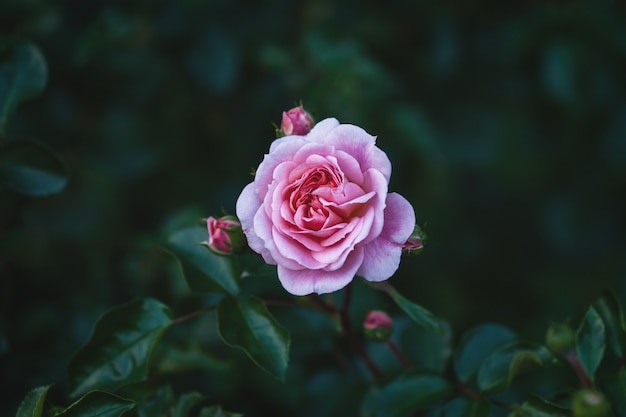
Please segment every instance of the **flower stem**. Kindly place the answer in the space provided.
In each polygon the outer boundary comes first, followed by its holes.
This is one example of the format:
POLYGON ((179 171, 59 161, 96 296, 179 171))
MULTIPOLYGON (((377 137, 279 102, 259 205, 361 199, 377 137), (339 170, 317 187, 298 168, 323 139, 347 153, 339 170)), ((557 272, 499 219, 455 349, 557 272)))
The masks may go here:
POLYGON ((576 351, 573 349, 564 354, 565 359, 568 361, 576 373, 582 385, 586 388, 593 389, 594 385, 586 371, 582 365, 576 351))
POLYGON ((365 350, 352 331, 351 324, 349 318, 349 309, 351 301, 351 292, 352 294, 351 283, 346 288, 344 294, 344 302, 340 311, 339 314, 342 331, 344 335, 356 353, 359 355, 374 378, 378 382, 382 381, 383 377, 381 372, 369 356, 366 350, 365 350))
POLYGON ((412 368, 412 364, 408 360, 401 351, 397 345, 394 341, 390 339, 391 340, 387 341, 387 345, 394 354, 404 369, 407 370, 412 368))

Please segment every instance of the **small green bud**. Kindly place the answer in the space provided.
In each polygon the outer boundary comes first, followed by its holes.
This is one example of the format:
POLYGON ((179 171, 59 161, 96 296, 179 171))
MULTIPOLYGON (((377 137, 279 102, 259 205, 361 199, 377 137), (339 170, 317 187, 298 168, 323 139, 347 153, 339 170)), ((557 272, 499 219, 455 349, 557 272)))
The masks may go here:
POLYGON ((572 404, 572 417, 607 417, 611 415, 611 406, 602 392, 591 389, 583 389, 578 391, 573 395, 572 404))
POLYGON ((387 342, 390 338, 393 330, 393 321, 385 312, 373 310, 368 313, 364 322, 363 325, 365 335, 370 341, 381 343, 387 342))
POLYGON ((546 344, 550 350, 557 354, 564 355, 575 348, 576 340, 575 332, 569 325, 560 323, 552 323, 547 331, 546 338, 546 344))

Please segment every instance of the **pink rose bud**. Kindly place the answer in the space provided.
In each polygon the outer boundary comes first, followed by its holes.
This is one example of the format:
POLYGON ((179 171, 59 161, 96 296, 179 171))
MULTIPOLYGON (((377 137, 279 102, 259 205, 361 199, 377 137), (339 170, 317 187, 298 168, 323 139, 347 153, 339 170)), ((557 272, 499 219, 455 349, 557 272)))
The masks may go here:
POLYGON ((310 114, 305 111, 301 105, 286 112, 283 112, 280 132, 284 135, 305 135, 314 127, 314 122, 310 114))
POLYGON ((229 255, 242 250, 245 246, 245 238, 242 231, 241 225, 237 219, 233 216, 225 216, 218 219, 210 216, 207 220, 207 226, 209 237, 208 241, 202 243, 206 245, 211 251, 219 255, 229 255))
POLYGON ((381 311, 373 310, 368 313, 363 324, 365 334, 368 339, 375 342, 387 342, 391 336, 393 329, 393 321, 387 314, 381 311))
POLYGON ((421 253, 424 248, 424 243, 426 239, 426 235, 421 228, 416 224, 414 230, 411 235, 403 245, 402 247, 402 251, 404 255, 415 255, 421 253))

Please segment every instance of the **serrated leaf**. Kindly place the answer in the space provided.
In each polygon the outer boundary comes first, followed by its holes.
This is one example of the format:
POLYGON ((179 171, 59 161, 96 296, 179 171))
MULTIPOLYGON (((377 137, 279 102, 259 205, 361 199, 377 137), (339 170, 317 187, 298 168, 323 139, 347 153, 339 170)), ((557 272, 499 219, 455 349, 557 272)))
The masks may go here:
POLYGON ((442 332, 442 330, 439 319, 432 313, 423 307, 409 300, 400 294, 396 289, 386 282, 381 282, 379 283, 368 283, 373 287, 387 293, 394 301, 414 322, 423 327, 440 333, 442 332))
POLYGON ((621 305, 613 292, 606 290, 602 292, 602 296, 592 305, 601 317, 605 325, 607 341, 609 346, 615 355, 619 358, 624 358, 626 351, 626 323, 621 305))
POLYGON ((21 404, 17 412, 16 417, 42 417, 43 409, 44 404, 46 395, 50 387, 50 385, 46 386, 38 387, 29 392, 24 399, 21 404))
POLYGON ((466 382, 472 378, 478 371, 484 359, 501 347, 517 340, 516 334, 506 327, 498 324, 488 323, 473 328, 465 333, 462 338, 454 353, 454 368, 460 381, 466 382))
POLYGON ((181 395, 180 397, 174 406, 171 407, 168 417, 188 417, 191 409, 206 398, 198 392, 192 392, 181 395))
POLYGON ((0 153, 0 184, 23 195, 34 197, 40 197, 49 195, 59 192, 66 186, 68 179, 65 167, 54 153, 47 147, 34 141, 24 140, 9 143, 0 153))
POLYGON ((535 396, 531 396, 528 401, 524 402, 520 408, 510 415, 516 417, 567 417, 571 415, 568 409, 557 405, 535 396))
POLYGON ((461 397, 456 398, 446 403, 437 416, 440 417, 488 417, 491 411, 492 405, 488 398, 482 396, 476 399, 461 397))
POLYGON ((217 319, 219 335, 226 344, 242 349, 254 363, 283 382, 288 364, 290 341, 290 336, 287 330, 277 322, 267 309, 262 300, 253 297, 243 300, 236 300, 226 296, 219 304, 217 310, 217 319))
POLYGON ((19 43, 14 45, 9 49, 8 53, 4 55, 0 63, 0 132, 4 131, 8 119, 20 102, 30 99, 41 93, 45 87, 47 80, 47 66, 44 56, 36 46, 30 43, 19 43))
POLYGON ((229 412, 224 411, 219 405, 214 405, 216 406, 206 407, 201 410, 199 417, 243 417, 244 414, 229 412))
POLYGON ((123 398, 113 394, 97 390, 88 393, 54 417, 118 417, 135 407, 135 402, 131 400, 123 398))
POLYGON ((71 360, 68 367, 72 397, 97 387, 101 388, 116 389, 127 384, 142 381, 147 377, 149 360, 156 344, 171 323, 171 312, 169 308, 155 299, 146 298, 136 300, 122 306, 116 307, 104 314, 98 321, 90 338, 71 360))
POLYGON ((416 411, 426 409, 442 402, 453 392, 453 388, 450 383, 440 376, 429 374, 415 374, 417 375, 402 376, 394 380, 382 389, 376 408, 376 417, 405 417, 416 411))
POLYGON ((231 295, 236 296, 239 292, 239 286, 238 282, 239 272, 235 257, 216 255, 200 243, 208 239, 207 229, 199 227, 189 227, 175 232, 168 237, 165 247, 179 260, 188 285, 191 291, 199 293, 209 293, 219 291, 224 291, 231 295))
POLYGON ((606 335, 604 322, 594 307, 590 307, 587 312, 576 333, 576 349, 578 357, 585 371, 592 382, 595 381, 595 372, 602 360, 606 346, 606 335))
POLYGON ((507 388, 515 377, 520 374, 535 366, 546 366, 555 362, 555 358, 545 346, 515 343, 499 348, 483 360, 478 372, 477 381, 479 388, 483 391, 495 391, 507 388))

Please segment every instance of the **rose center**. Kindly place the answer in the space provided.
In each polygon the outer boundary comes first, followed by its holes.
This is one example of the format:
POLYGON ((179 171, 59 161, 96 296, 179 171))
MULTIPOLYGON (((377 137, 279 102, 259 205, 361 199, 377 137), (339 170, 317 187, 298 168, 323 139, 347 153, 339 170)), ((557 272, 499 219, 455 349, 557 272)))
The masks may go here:
POLYGON ((344 180, 342 173, 334 166, 322 165, 324 166, 303 166, 301 174, 286 190, 289 195, 290 206, 293 213, 299 213, 302 220, 307 224, 308 228, 318 230, 326 225, 329 217, 335 217, 320 199, 320 194, 324 194, 322 190, 326 189, 332 192, 342 187, 344 180))

